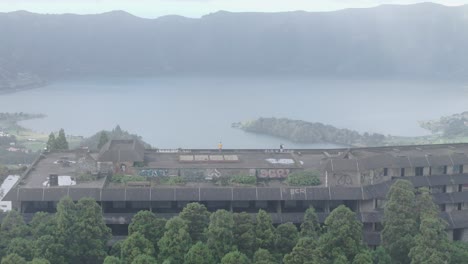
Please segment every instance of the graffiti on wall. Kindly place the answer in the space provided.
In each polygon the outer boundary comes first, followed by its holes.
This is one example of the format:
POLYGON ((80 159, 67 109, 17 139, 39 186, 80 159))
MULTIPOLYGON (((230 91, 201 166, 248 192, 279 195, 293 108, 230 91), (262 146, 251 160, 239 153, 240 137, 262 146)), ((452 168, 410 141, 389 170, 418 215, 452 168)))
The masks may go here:
POLYGON ((139 176, 150 177, 163 177, 177 175, 177 173, 173 173, 171 170, 165 169, 144 169, 139 171, 139 176))
POLYGON ((342 173, 334 173, 333 176, 335 180, 336 178, 336 184, 339 185, 351 185, 353 184, 353 180, 351 175, 342 173))
POLYGON ((304 188, 293 188, 289 190, 291 191, 290 192, 291 198, 295 197, 297 195, 306 194, 306 189, 304 188))
MULTIPOLYGON (((237 175, 249 175, 250 170, 244 169, 223 169, 213 168, 210 168, 206 169, 181 169, 180 172, 181 176, 182 176, 188 179, 205 179, 209 180, 222 177, 225 177, 237 175)), ((255 177, 255 174, 251 175, 255 177)))
POLYGON ((258 177, 260 178, 264 178, 277 179, 287 178, 290 173, 290 170, 288 169, 260 169, 258 173, 258 177))

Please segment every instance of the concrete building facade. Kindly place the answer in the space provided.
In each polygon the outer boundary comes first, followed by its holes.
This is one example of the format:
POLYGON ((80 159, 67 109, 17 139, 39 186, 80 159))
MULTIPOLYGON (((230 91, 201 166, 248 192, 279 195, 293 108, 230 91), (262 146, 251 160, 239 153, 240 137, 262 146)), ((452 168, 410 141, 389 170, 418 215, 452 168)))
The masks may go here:
POLYGON ((133 215, 140 210, 151 210, 164 217, 175 216, 188 202, 199 202, 205 204, 210 211, 224 209, 236 212, 244 211, 254 215, 261 208, 272 214, 274 223, 301 223, 305 209, 313 205, 322 221, 335 208, 343 204, 355 212, 364 226, 364 238, 367 244, 372 246, 380 244, 381 224, 386 195, 393 182, 401 178, 411 181, 415 187, 429 187, 435 203, 440 207, 442 217, 449 223, 448 231, 451 239, 468 241, 468 169, 468 144, 433 145, 321 150, 225 150, 145 149, 140 142, 132 140, 114 140, 105 145, 99 153, 91 153, 85 150, 43 153, 25 173, 4 199, 9 201, 28 218, 38 211, 55 212, 57 203, 64 195, 76 200, 85 197, 92 197, 101 205, 106 222, 116 235, 124 235, 133 215), (286 180, 294 172, 316 170, 321 183, 317 186, 289 186, 286 180), (239 177, 256 177, 257 184, 245 185, 233 183, 230 178, 239 177))

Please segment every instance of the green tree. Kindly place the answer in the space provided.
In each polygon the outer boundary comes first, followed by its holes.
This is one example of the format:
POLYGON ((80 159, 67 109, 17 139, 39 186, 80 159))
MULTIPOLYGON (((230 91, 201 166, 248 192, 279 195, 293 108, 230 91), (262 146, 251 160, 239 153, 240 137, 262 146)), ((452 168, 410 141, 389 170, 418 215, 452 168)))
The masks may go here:
POLYGON ((336 258, 336 256, 341 254, 345 256, 348 262, 352 261, 356 255, 360 253, 362 249, 362 223, 357 221, 355 213, 345 206, 341 205, 333 210, 327 218, 326 218, 324 227, 326 231, 318 240, 317 254, 320 259, 329 262, 333 262, 336 258))
POLYGON ((160 252, 159 251, 158 246, 158 241, 163 237, 165 230, 166 219, 157 218, 155 214, 149 211, 139 211, 132 219, 128 229, 129 231, 129 235, 134 234, 132 233, 138 232, 141 234, 153 244, 156 253, 160 252))
POLYGON ((233 230, 234 242, 240 252, 245 254, 250 257, 254 254, 256 241, 253 220, 251 216, 245 212, 240 213, 233 213, 234 226, 233 230))
POLYGON ((47 235, 51 235, 53 234, 56 227, 55 223, 55 219, 52 215, 45 212, 39 212, 35 213, 29 225, 32 236, 36 239, 42 236, 47 235))
POLYGON ((435 204, 432 199, 432 197, 428 188, 424 187, 425 188, 419 188, 418 191, 419 195, 416 196, 416 200, 415 209, 418 214, 418 224, 420 224, 423 218, 430 217, 434 218, 438 218, 439 216, 439 210, 437 206, 435 204))
POLYGON ((214 264, 216 263, 213 256, 212 252, 210 250, 207 245, 199 241, 194 245, 193 245, 185 256, 184 264, 214 264))
POLYGON ((122 244, 121 249, 121 260, 125 263, 132 263, 133 260, 140 255, 148 255, 152 256, 155 252, 152 243, 141 234, 138 232, 136 232, 126 238, 122 244))
POLYGON ((107 256, 104 260, 103 264, 122 264, 122 262, 118 257, 112 256, 107 256))
POLYGON ((66 252, 66 247, 62 244, 57 241, 52 235, 44 235, 35 240, 34 245, 34 257, 39 258, 47 259, 52 264, 63 264, 67 263, 64 254, 65 250, 66 252))
POLYGON ((360 253, 356 255, 352 263, 353 264, 373 264, 373 261, 371 252, 368 251, 370 250, 365 250, 360 253))
POLYGON ((260 249, 256 251, 253 258, 253 264, 276 264, 278 263, 273 256, 268 250, 262 249, 260 249))
POLYGON ((244 254, 238 251, 234 251, 225 255, 221 260, 221 264, 249 264, 251 263, 247 256, 244 254))
POLYGON ((16 254, 10 254, 2 258, 1 264, 27 264, 27 261, 22 257, 16 254))
POLYGON ((6 255, 6 250, 11 240, 18 237, 22 238, 29 234, 29 230, 25 223, 23 217, 16 210, 12 210, 6 215, 2 222, 0 226, 0 257, 6 255))
POLYGON ((56 138, 54 134, 54 133, 51 132, 48 139, 47 144, 46 143, 47 150, 52 151, 56 150, 56 138))
POLYGON ((437 217, 426 216, 421 219, 420 230, 419 228, 420 233, 415 237, 415 246, 410 251, 409 256, 411 259, 411 264, 423 264, 450 263, 449 243, 447 235, 445 231, 446 225, 443 221, 437 217))
POLYGON ((29 261, 33 259, 33 241, 26 239, 22 237, 16 237, 18 238, 13 238, 10 242, 7 249, 7 254, 16 254, 22 257, 26 260, 29 261))
POLYGON ((55 149, 58 150, 68 150, 69 148, 69 147, 65 134, 64 129, 60 129, 58 136, 55 141, 55 149))
POLYGON ((382 246, 378 246, 377 249, 372 252, 372 256, 373 262, 375 264, 391 264, 392 262, 390 255, 388 254, 382 246))
POLYGON ((451 243, 450 244, 450 248, 449 252, 451 256, 450 263, 451 264, 468 264, 468 243, 459 241, 455 241, 451 243))
POLYGON ((191 246, 191 240, 190 236, 188 232, 188 228, 187 224, 184 220, 179 217, 175 217, 167 221, 165 228, 166 230, 161 240, 157 243, 160 251, 159 257, 161 262, 167 260, 171 263, 183 263, 185 254, 188 252, 191 246))
POLYGON ((276 229, 276 234, 275 249, 276 247, 275 253, 277 253, 282 258, 285 254, 290 253, 296 244, 297 244, 299 236, 297 228, 294 224, 290 223, 280 224, 276 229))
POLYGON ((256 220, 255 230, 256 240, 256 248, 263 248, 273 252, 276 238, 275 229, 272 224, 272 220, 270 215, 264 210, 260 209, 257 215, 256 220))
POLYGON ((201 204, 197 203, 188 203, 179 215, 182 219, 186 221, 188 225, 188 229, 193 242, 202 241, 206 241, 206 238, 204 236, 206 230, 209 224, 209 220, 210 214, 205 206, 201 204))
POLYGON ((415 209, 415 195, 413 186, 408 180, 397 180, 390 189, 387 195, 387 202, 384 211, 383 225, 384 227, 381 235, 382 245, 396 264, 403 264, 410 263, 410 260, 408 256, 410 250, 414 245, 414 238, 418 231, 417 218, 417 212, 415 209))
POLYGON ((46 259, 38 258, 35 258, 31 261, 27 263, 29 264, 52 264, 46 259))
POLYGON ((210 215, 210 221, 208 229, 207 238, 207 244, 213 253, 217 261, 221 260, 225 254, 235 249, 233 231, 234 225, 233 214, 225 210, 219 210, 210 215))
POLYGON ((65 257, 72 263, 102 263, 106 256, 107 242, 111 235, 110 230, 105 224, 103 219, 101 207, 92 199, 88 198, 81 199, 75 204, 68 196, 58 203, 56 217, 57 227, 56 232, 59 243, 67 245, 67 249, 64 253, 65 257))
MULTIPOLYGON (((121 251, 122 245, 124 242, 124 240, 119 240, 113 244, 109 253, 109 255, 114 256, 120 258, 121 256, 121 251)), ((134 234, 132 233, 133 234, 128 234, 130 235, 134 234)))
POLYGON ((21 214, 17 211, 15 210, 10 210, 3 220, 0 227, 0 231, 4 235, 4 239, 11 239, 19 237, 24 237, 29 233, 29 229, 25 223, 23 218, 21 214))
POLYGON ((109 140, 107 133, 104 131, 102 131, 99 138, 98 149, 101 149, 109 140))
POLYGON ((157 262, 155 258, 151 256, 142 254, 142 255, 137 256, 131 263, 132 264, 157 264, 157 262))
POLYGON ((107 243, 111 236, 111 230, 105 225, 101 207, 96 202, 96 201, 90 198, 82 198, 77 202, 78 220, 77 224, 80 231, 76 238, 82 241, 86 241, 86 246, 80 247, 81 253, 80 261, 83 263, 102 262, 106 256, 107 247, 107 243))
POLYGON ((306 210, 303 221, 300 227, 300 235, 301 237, 305 237, 318 238, 321 232, 319 220, 314 208, 310 207, 306 210))
POLYGON ((291 253, 285 255, 283 259, 283 263, 286 264, 314 264, 315 250, 316 245, 317 243, 315 239, 306 236, 306 237, 301 238, 293 249, 291 253))

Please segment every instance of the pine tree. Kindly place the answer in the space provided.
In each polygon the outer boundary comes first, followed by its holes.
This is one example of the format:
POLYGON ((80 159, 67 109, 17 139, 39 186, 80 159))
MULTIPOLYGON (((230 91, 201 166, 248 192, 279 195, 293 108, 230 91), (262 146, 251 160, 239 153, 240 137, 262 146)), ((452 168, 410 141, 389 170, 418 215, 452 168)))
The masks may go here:
POLYGON ((50 133, 46 146, 48 151, 55 151, 56 149, 56 138, 54 134, 55 133, 50 133))
POLYGON ((362 251, 362 223, 357 220, 355 213, 345 206, 341 205, 333 210, 327 218, 326 218, 324 227, 326 231, 319 239, 318 242, 317 253, 319 258, 328 262, 334 261, 338 255, 344 255, 349 263, 355 258, 355 256, 362 251))
POLYGON ((167 221, 165 228, 166 230, 163 236, 158 243, 159 250, 160 252, 159 256, 160 262, 167 261, 171 263, 183 263, 185 254, 188 252, 192 244, 190 236, 188 232, 188 228, 187 224, 184 220, 179 217, 175 217, 167 221))
POLYGON ((152 256, 154 253, 154 248, 151 242, 138 232, 136 232, 126 238, 122 244, 121 251, 121 260, 125 263, 132 263, 134 259, 135 259, 140 255, 147 255, 152 256))
POLYGON ((253 258, 254 262, 252 263, 257 264, 276 264, 278 263, 273 256, 268 250, 262 249, 260 249, 256 251, 253 258))
POLYGON ((318 238, 320 234, 320 225, 317 214, 316 213, 314 208, 313 207, 309 207, 306 211, 304 217, 303 222, 300 227, 300 233, 301 237, 305 237, 318 238))
POLYGON ((185 256, 185 259, 184 264, 214 264, 216 263, 213 256, 212 252, 209 249, 207 245, 201 242, 198 242, 194 245, 193 245, 185 256))
POLYGON ((250 257, 253 255, 256 241, 253 220, 251 216, 245 212, 240 213, 233 213, 234 225, 233 232, 235 244, 240 252, 245 254, 250 257))
POLYGON ((280 259, 281 258, 286 254, 292 251, 292 250, 297 243, 299 237, 297 228, 294 224, 290 223, 280 224, 276 229, 276 234, 275 249, 275 254, 276 254, 280 255, 280 259))
POLYGON ((270 215, 265 211, 260 209, 257 215, 256 220, 255 230, 256 240, 256 249, 261 248, 266 249, 273 252, 275 248, 275 242, 276 238, 275 229, 272 224, 272 220, 270 215))
POLYGON ((68 150, 69 148, 69 147, 65 134, 64 129, 60 129, 58 136, 55 141, 56 144, 55 145, 56 150, 68 150))
POLYGON ((209 224, 210 214, 205 206, 201 204, 197 203, 188 203, 179 215, 183 219, 187 222, 189 232, 193 242, 202 241, 206 241, 205 235, 205 231, 208 227, 209 224))
POLYGON ((234 222, 233 217, 231 213, 225 210, 219 210, 210 215, 210 222, 208 227, 207 238, 207 244, 210 249, 213 253, 217 261, 221 260, 224 255, 236 249, 234 242, 233 230, 234 226, 234 222))
POLYGON ((238 251, 234 251, 227 254, 222 258, 221 263, 222 264, 250 264, 250 261, 246 255, 241 253, 238 251))
POLYGON ((372 253, 367 250, 365 250, 360 253, 356 255, 352 263, 353 264, 373 264, 372 253))
POLYGON ((57 206, 56 221, 56 229, 55 236, 60 244, 66 245, 66 250, 61 254, 71 263, 102 263, 106 256, 107 242, 111 235, 110 230, 105 224, 103 219, 101 207, 93 200, 89 198, 80 199, 76 205, 68 196, 59 202, 57 206))
POLYGON ((109 140, 107 133, 104 131, 102 131, 100 135, 98 146, 98 149, 101 149, 109 140))
POLYGON ((445 229, 446 226, 441 219, 432 217, 426 217, 421 220, 419 232, 415 239, 415 246, 410 251, 409 256, 411 259, 411 264, 429 264, 448 263, 450 262, 449 245, 448 238, 445 229))
POLYGON ((129 234, 130 235, 138 231, 141 234, 152 243, 156 253, 160 252, 159 251, 158 246, 158 241, 163 237, 165 230, 166 219, 157 218, 155 214, 149 211, 140 211, 133 217, 131 222, 128 228, 129 234))
POLYGON ((415 195, 413 186, 408 180, 397 180, 390 189, 387 195, 387 202, 384 211, 383 225, 384 227, 381 235, 382 245, 396 264, 405 264, 410 262, 408 255, 410 250, 414 245, 414 238, 418 231, 417 219, 418 215, 415 209, 415 195))
POLYGON ((409 255, 412 264, 420 264, 425 263, 429 264, 442 263, 450 263, 450 256, 449 252, 450 246, 448 238, 445 230, 447 223, 439 217, 438 210, 432 199, 428 189, 427 188, 418 189, 420 194, 416 198, 417 209, 419 209, 419 234, 417 234, 414 241, 415 245, 410 251, 409 255))
POLYGON ((390 255, 388 254, 382 246, 378 246, 377 249, 372 252, 372 256, 373 262, 375 264, 391 264, 392 262, 390 255))
POLYGON ((293 249, 291 253, 285 255, 283 259, 283 263, 286 264, 314 264, 315 254, 315 247, 317 243, 313 238, 309 237, 303 237, 305 238, 301 238, 293 249))

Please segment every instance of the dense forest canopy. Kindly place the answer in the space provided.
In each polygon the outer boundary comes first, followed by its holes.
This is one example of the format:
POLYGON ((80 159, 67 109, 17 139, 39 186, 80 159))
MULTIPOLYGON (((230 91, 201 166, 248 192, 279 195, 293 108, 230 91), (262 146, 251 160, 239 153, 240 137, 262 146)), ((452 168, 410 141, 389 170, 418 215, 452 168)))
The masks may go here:
POLYGON ((445 230, 447 224, 439 216, 439 211, 427 189, 414 189, 410 182, 399 179, 391 188, 385 205, 381 246, 374 250, 369 249, 363 242, 363 225, 358 221, 355 213, 343 205, 339 206, 332 211, 321 225, 313 207, 305 211, 303 222, 299 227, 290 223, 274 226, 270 214, 260 209, 255 218, 246 213, 234 213, 222 210, 210 213, 204 205, 197 203, 188 203, 180 214, 170 219, 159 218, 157 212, 141 211, 134 216, 128 228, 128 237, 113 244, 111 248, 107 246, 111 236, 110 230, 104 223, 101 207, 93 200, 85 198, 74 203, 69 197, 58 202, 56 214, 36 213, 31 222, 26 224, 18 212, 12 211, 4 218, 0 228, 0 254, 3 264, 44 263, 59 264, 80 263, 177 264, 240 264, 272 264, 276 263, 293 264, 329 264, 342 263, 365 264, 410 263, 414 264, 431 263, 468 263, 468 244, 460 242, 450 242, 445 230))

